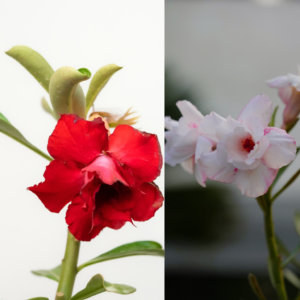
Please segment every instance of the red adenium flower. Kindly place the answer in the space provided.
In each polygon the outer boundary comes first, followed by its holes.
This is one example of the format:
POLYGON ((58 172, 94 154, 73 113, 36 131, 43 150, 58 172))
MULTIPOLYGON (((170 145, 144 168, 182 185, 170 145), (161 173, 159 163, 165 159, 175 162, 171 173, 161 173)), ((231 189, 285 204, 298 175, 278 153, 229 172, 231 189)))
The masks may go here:
POLYGON ((44 174, 45 181, 33 186, 28 189, 36 194, 48 210, 57 213, 67 204, 71 201, 66 214, 66 220, 70 231, 78 240, 89 241, 99 234, 103 228, 108 227, 119 230, 126 222, 139 221, 145 221, 153 217, 156 211, 162 206, 163 196, 156 185, 152 181, 159 176, 162 165, 162 157, 158 140, 155 135, 139 131, 127 125, 119 125, 109 137, 103 121, 99 118, 92 121, 87 121, 75 115, 62 115, 49 139, 48 146, 48 151, 54 159, 48 166, 44 174))

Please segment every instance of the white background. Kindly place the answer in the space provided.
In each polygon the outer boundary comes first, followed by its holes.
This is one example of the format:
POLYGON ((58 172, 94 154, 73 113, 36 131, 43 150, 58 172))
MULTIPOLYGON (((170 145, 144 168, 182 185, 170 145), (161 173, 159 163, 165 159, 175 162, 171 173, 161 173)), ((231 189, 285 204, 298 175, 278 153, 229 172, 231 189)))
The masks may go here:
MULTIPOLYGON (((19 0, 17 1, 3 1, 0 6, 0 43, 1 87, 0 110, 21 133, 32 143, 45 152, 48 138, 55 125, 55 120, 43 111, 40 104, 42 96, 49 100, 47 93, 20 64, 4 53, 15 45, 27 45, 43 55, 54 70, 64 66, 71 66, 75 68, 88 68, 93 74, 104 65, 112 63, 125 67, 113 76, 98 98, 95 107, 99 109, 118 108, 125 112, 131 105, 141 117, 136 127, 144 131, 158 134, 163 149, 164 61, 164 0, 152 0, 84 1, 72 0, 56 1, 19 0)), ((42 296, 54 299, 57 282, 30 274, 30 270, 47 269, 57 266, 63 257, 67 232, 67 226, 64 219, 66 208, 59 214, 50 213, 33 193, 25 189, 42 181, 44 171, 48 161, 1 133, 0 138, 1 191, 0 205, 0 300, 27 299, 33 297, 42 296)), ((137 293, 127 296, 109 293, 97 295, 95 299, 157 299, 164 299, 164 260, 159 257, 140 257, 136 256, 102 263, 85 269, 78 274, 73 292, 80 291, 94 274, 101 273, 108 282, 129 284, 137 288, 137 293)), ((136 227, 128 224, 120 230, 105 229, 100 235, 90 242, 82 242, 79 261, 81 263, 122 244, 140 240, 154 240, 163 244, 164 240, 164 213, 162 207, 153 219, 144 223, 136 222, 136 227)), ((163 173, 156 182, 163 191, 163 173)), ((89 81, 81 83, 84 92, 88 89, 89 81)))

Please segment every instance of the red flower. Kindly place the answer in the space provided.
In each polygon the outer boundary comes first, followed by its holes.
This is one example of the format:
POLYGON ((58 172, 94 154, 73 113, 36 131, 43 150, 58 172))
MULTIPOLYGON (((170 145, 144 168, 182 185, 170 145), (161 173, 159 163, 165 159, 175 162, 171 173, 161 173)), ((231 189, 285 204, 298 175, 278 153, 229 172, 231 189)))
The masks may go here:
POLYGON ((113 133, 108 137, 107 131, 101 118, 90 121, 84 120, 75 115, 62 115, 49 139, 48 146, 48 151, 54 159, 48 166, 44 174, 45 181, 28 189, 36 194, 48 210, 57 213, 67 204, 71 202, 67 210, 66 219, 70 232, 79 240, 88 241, 97 236, 104 227, 109 227, 113 229, 120 229, 126 222, 139 221, 145 221, 153 217, 157 209, 162 206, 163 196, 156 185, 152 181, 159 176, 162 165, 162 158, 159 144, 156 135, 141 132, 127 125, 118 125, 113 133))

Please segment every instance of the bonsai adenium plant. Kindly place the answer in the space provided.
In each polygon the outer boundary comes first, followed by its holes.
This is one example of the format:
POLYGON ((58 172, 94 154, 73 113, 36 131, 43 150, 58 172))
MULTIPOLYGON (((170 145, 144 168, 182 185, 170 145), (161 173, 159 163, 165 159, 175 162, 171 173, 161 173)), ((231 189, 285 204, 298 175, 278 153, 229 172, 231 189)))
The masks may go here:
MULTIPOLYGON (((72 294, 77 273, 86 267, 103 261, 135 255, 148 255, 163 256, 164 252, 160 244, 152 241, 141 241, 123 245, 77 266, 81 241, 90 241, 108 227, 115 230, 121 229, 126 222, 146 221, 152 218, 163 203, 162 193, 153 181, 159 176, 162 166, 162 157, 159 143, 156 135, 140 131, 130 126, 136 123, 138 117, 128 118, 133 113, 129 110, 122 116, 116 117, 107 112, 93 112, 87 116, 99 93, 113 75, 122 68, 112 64, 102 67, 93 76, 86 97, 79 83, 92 77, 90 71, 84 68, 77 70, 70 67, 63 67, 54 72, 46 60, 37 52, 26 46, 15 46, 6 53, 25 67, 49 94, 52 108, 44 98, 41 105, 57 122, 52 134, 49 138, 47 148, 50 156, 31 144, 8 120, 4 115, 0 113, 0 131, 14 139, 51 162, 44 172, 44 181, 27 189, 33 192, 50 212, 58 213, 67 205, 66 221, 68 228, 67 244, 62 264, 51 270, 32 271, 35 275, 43 276, 58 282, 55 299, 66 300, 86 299, 106 291, 121 294, 129 294, 135 292, 135 288, 122 284, 113 284, 105 281, 102 275, 97 274, 88 282, 86 287, 75 295, 72 294), (109 131, 115 127, 112 135, 109 131)), ((43 296, 34 299, 48 299, 43 296)))

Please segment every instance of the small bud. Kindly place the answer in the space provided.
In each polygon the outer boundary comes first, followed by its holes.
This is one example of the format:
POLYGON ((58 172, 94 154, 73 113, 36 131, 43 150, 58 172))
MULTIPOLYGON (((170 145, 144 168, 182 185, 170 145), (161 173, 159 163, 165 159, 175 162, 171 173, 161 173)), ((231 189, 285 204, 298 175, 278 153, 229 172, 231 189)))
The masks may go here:
POLYGON ((287 102, 286 100, 286 106, 283 113, 283 123, 281 127, 282 129, 286 129, 289 125, 294 123, 297 119, 298 116, 300 112, 300 92, 294 87, 290 87, 291 91, 291 94, 288 100, 287 102))

